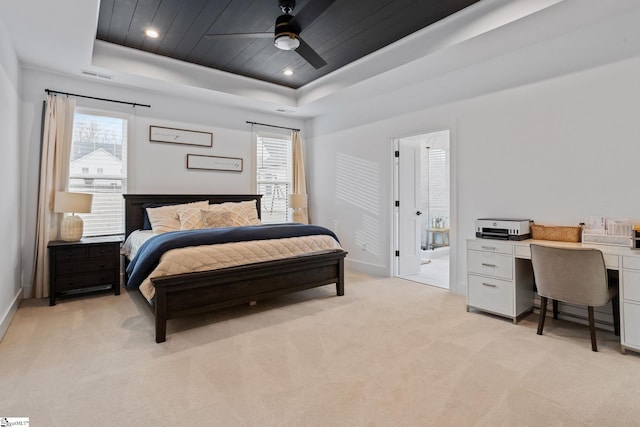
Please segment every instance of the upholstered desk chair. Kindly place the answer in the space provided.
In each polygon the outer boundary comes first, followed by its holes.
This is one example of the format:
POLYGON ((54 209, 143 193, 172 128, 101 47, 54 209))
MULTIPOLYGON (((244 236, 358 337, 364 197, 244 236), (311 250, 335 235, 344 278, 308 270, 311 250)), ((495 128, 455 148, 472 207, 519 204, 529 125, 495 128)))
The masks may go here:
POLYGON ((541 299, 541 306, 537 334, 542 335, 546 314, 547 302, 549 298, 553 300, 554 319, 557 319, 557 301, 588 306, 588 313, 592 350, 597 351, 593 306, 605 306, 612 300, 615 334, 619 336, 619 315, 618 282, 617 277, 609 277, 601 250, 582 248, 559 248, 535 244, 531 244, 531 256, 536 286, 541 299))

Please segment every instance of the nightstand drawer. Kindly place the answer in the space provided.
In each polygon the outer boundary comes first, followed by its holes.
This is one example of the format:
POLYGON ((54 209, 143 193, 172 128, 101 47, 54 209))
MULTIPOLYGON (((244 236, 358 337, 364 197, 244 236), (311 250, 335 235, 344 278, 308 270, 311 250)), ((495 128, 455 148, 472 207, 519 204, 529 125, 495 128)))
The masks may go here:
POLYGON ((78 260, 85 259, 87 256, 87 247, 75 246, 77 247, 71 247, 57 248, 55 255, 57 261, 65 260, 68 261, 73 260, 77 261, 78 260))
POLYGON ((93 286, 113 284, 115 277, 114 270, 104 270, 104 271, 80 273, 71 275, 62 275, 57 277, 56 284, 56 289, 60 291, 85 288, 93 286))
POLYGON ((87 272, 94 271, 113 270, 116 265, 116 260, 112 257, 107 259, 91 259, 85 262, 80 263, 74 262, 56 262, 56 274, 63 274, 87 272))
POLYGON ((119 251, 119 247, 112 245, 93 245, 88 248, 88 258, 110 257, 114 257, 119 251))

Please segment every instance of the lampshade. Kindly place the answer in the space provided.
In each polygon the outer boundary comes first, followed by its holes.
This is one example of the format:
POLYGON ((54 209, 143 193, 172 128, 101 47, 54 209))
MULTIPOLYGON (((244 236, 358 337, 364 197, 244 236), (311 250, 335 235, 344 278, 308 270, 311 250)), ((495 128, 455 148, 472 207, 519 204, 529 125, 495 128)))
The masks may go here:
POLYGON ((305 194, 290 194, 289 197, 289 204, 291 208, 296 209, 307 208, 307 195, 305 194))
POLYGON ((77 241, 81 239, 83 235, 83 220, 72 213, 87 213, 91 212, 92 198, 93 194, 82 193, 56 192, 54 204, 54 212, 71 213, 73 215, 68 215, 63 218, 60 228, 60 239, 66 241, 77 241))
POLYGON ((84 193, 62 192, 56 192, 54 204, 54 212, 63 213, 91 213, 92 200, 93 194, 84 193))
POLYGON ((300 43, 299 39, 295 35, 288 33, 277 35, 274 41, 275 46, 279 49, 284 50, 293 50, 299 47, 300 43))

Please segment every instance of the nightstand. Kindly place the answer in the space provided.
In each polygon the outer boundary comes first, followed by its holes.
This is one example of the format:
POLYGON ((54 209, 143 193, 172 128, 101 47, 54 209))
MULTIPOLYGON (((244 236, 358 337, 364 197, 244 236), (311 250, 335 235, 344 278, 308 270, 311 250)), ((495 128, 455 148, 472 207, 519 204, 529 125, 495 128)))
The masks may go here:
POLYGON ((52 241, 48 244, 50 263, 50 273, 49 306, 55 305, 57 297, 63 295, 67 296, 105 290, 112 289, 115 295, 120 295, 120 248, 122 241, 122 236, 108 236, 106 237, 84 238, 78 242, 52 241))

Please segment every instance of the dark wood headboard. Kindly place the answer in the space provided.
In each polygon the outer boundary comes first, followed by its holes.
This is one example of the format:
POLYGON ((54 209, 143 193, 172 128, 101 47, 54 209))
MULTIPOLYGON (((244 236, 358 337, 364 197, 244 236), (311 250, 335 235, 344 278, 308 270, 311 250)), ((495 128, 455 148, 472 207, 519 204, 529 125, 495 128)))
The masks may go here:
POLYGON ((261 215, 261 199, 262 195, 227 195, 223 194, 211 195, 196 194, 188 195, 146 194, 123 194, 125 201, 125 231, 127 238, 130 233, 143 227, 143 205, 147 203, 178 204, 207 200, 212 204, 217 204, 227 202, 256 201, 256 206, 259 218, 261 215))

